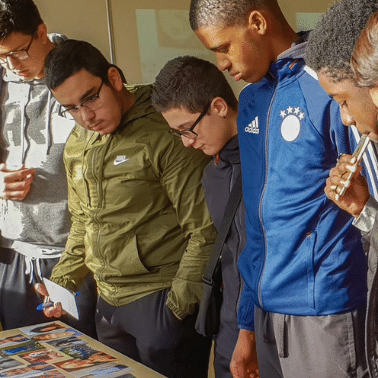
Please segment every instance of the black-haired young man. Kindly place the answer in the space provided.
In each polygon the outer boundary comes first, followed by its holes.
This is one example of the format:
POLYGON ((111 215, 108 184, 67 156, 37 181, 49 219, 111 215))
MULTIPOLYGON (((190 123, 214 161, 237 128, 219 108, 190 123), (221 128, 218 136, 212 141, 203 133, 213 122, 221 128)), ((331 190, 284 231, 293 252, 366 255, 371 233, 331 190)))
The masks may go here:
MULTIPOLYGON (((153 85, 152 102, 155 108, 160 111, 171 127, 172 134, 181 138, 182 143, 187 147, 201 150, 213 158, 204 171, 203 183, 206 199, 212 218, 217 229, 221 228, 223 218, 227 216, 225 210, 232 189, 238 177, 241 173, 239 147, 237 135, 237 110, 238 104, 234 93, 223 73, 218 70, 216 66, 205 60, 190 56, 184 56, 175 58, 166 63, 157 76, 153 85)), ((229 367, 232 355, 239 334, 236 317, 238 300, 240 296, 242 285, 240 274, 237 268, 238 259, 245 245, 246 238, 245 227, 245 208, 242 200, 237 209, 222 249, 220 262, 222 277, 222 288, 223 300, 220 312, 220 325, 219 332, 214 336, 215 344, 214 368, 216 377, 221 378, 232 377, 229 367)))
POLYGON ((253 373, 253 343, 256 337, 260 377, 284 377, 297 378, 363 376, 366 369, 362 343, 364 317, 366 303, 365 258, 357 230, 351 226, 351 218, 327 199, 323 191, 329 171, 335 163, 340 153, 350 152, 356 145, 354 138, 341 123, 337 104, 331 100, 319 85, 316 75, 304 62, 307 33, 297 35, 288 24, 276 0, 191 0, 190 25, 207 48, 215 52, 219 69, 228 71, 235 80, 242 79, 250 83, 240 94, 238 123, 243 179, 243 190, 246 207, 247 245, 239 260, 239 266, 245 283, 238 312, 240 332, 232 363, 234 378, 253 373), (360 341, 351 345, 350 337, 360 341))
MULTIPOLYGON (((60 116, 60 106, 52 96, 45 83, 44 76, 44 62, 46 55, 67 37, 59 35, 48 35, 46 25, 43 21, 36 6, 32 0, 0 0, 0 62, 1 66, 0 91, 0 149, 3 153, 0 170, 0 322, 5 330, 47 321, 45 316, 35 309, 42 299, 35 291, 33 285, 44 277, 49 278, 52 269, 63 252, 70 225, 70 221, 67 206, 67 187, 62 158, 65 142, 74 125, 74 121, 60 116)), ((68 317, 63 320, 91 336, 96 337, 94 321, 96 297, 96 288, 93 278, 89 275, 80 289, 82 294, 79 299, 80 321, 76 322, 68 317)))
MULTIPOLYGON (((70 113, 78 124, 67 141, 64 158, 69 188, 69 206, 73 222, 64 254, 54 269, 51 278, 54 282, 74 290, 81 275, 91 270, 94 274, 99 292, 96 316, 96 323, 99 340, 105 344, 167 376, 180 378, 207 377, 208 361, 211 340, 196 333, 194 327, 197 307, 202 295, 202 274, 210 256, 216 233, 207 209, 201 184, 202 170, 210 159, 198 151, 185 149, 179 140, 168 135, 169 128, 163 117, 151 106, 151 85, 124 86, 119 71, 110 65, 102 54, 95 47, 82 41, 68 40, 50 52, 45 62, 46 82, 55 98, 62 104, 65 113, 70 113)), ((47 316, 59 316, 62 310, 58 307, 45 310, 47 316)))
MULTIPOLYGON (((366 134, 370 137, 371 141, 363 160, 364 164, 372 174, 377 173, 377 163, 376 144, 378 140, 378 133, 377 120, 378 112, 372 101, 371 94, 372 87, 367 71, 375 68, 367 58, 364 73, 356 76, 351 61, 356 63, 354 51, 364 51, 365 58, 375 56, 371 44, 373 40, 365 31, 364 42, 359 47, 357 42, 361 37, 361 33, 367 25, 368 20, 374 16, 378 10, 378 2, 365 0, 342 0, 333 4, 323 16, 310 35, 306 58, 307 63, 317 72, 321 84, 327 92, 339 105, 343 123, 357 133, 366 134), (346 22, 348 18, 353 18, 353 22, 346 22)), ((370 377, 378 378, 377 361, 377 293, 377 225, 376 218, 378 211, 377 200, 378 196, 377 183, 370 179, 370 189, 366 178, 370 178, 370 174, 363 176, 361 167, 357 166, 351 155, 344 155, 339 158, 337 165, 330 172, 325 191, 327 195, 337 206, 351 214, 354 218, 353 224, 361 230, 369 262, 368 277, 369 300, 366 321, 366 354, 370 377), (340 196, 340 190, 343 186, 347 188, 344 195, 340 196), (353 177, 349 181, 345 178, 353 171, 353 177)))

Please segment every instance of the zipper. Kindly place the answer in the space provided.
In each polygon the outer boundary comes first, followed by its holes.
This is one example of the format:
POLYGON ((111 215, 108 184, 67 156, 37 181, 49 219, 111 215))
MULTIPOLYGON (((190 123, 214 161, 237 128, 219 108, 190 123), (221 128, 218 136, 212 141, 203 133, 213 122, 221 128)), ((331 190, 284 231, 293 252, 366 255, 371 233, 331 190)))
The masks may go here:
POLYGON ((85 178, 88 171, 88 165, 85 164, 85 155, 89 145, 93 137, 94 133, 92 133, 92 134, 85 145, 82 152, 82 171, 83 179, 86 189, 87 206, 91 206, 91 198, 90 193, 89 184, 86 178, 85 178))
POLYGON ((273 93, 273 95, 269 107, 267 118, 266 126, 265 143, 265 157, 266 161, 265 166, 265 176, 264 185, 261 196, 259 206, 259 218, 262 229, 263 236, 264 240, 264 258, 259 280, 258 287, 258 299, 261 309, 265 310, 262 301, 261 287, 262 285, 263 276, 265 269, 267 257, 267 243, 266 232, 263 221, 262 210, 263 201, 266 190, 267 183, 268 179, 268 148, 269 124, 271 113, 273 103, 276 96, 277 90, 277 84, 273 93))
POLYGON ((106 261, 101 250, 102 223, 99 221, 98 216, 99 213, 102 208, 103 198, 102 179, 102 175, 105 156, 112 136, 106 136, 107 140, 98 148, 101 148, 102 154, 94 152, 92 156, 92 174, 95 181, 98 195, 98 206, 96 211, 94 211, 93 220, 97 223, 98 227, 98 231, 96 241, 96 247, 98 256, 100 256, 103 263, 103 267, 101 272, 99 275, 100 279, 103 280, 103 274, 106 270, 106 261), (99 166, 97 171, 100 175, 98 178, 95 170, 93 169, 96 165, 96 162, 99 166))

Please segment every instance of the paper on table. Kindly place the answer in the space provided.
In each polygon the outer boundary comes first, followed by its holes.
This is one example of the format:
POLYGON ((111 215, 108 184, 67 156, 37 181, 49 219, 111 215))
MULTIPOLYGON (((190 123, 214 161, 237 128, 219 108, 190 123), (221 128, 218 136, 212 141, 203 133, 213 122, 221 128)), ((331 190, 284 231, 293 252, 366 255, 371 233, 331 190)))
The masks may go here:
POLYGON ((63 287, 43 277, 43 282, 46 287, 47 291, 48 291, 50 300, 55 303, 60 302, 64 311, 65 311, 76 319, 79 319, 79 315, 75 297, 77 296, 71 292, 63 287))

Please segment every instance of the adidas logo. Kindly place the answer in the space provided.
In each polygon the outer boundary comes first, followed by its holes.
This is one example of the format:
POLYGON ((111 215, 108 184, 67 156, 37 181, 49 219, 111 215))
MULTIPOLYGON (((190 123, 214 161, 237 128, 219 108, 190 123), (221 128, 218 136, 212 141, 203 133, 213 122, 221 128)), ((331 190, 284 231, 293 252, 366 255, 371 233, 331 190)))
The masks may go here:
POLYGON ((254 120, 245 128, 245 132, 251 133, 254 134, 259 134, 259 127, 258 120, 258 116, 256 116, 254 120))

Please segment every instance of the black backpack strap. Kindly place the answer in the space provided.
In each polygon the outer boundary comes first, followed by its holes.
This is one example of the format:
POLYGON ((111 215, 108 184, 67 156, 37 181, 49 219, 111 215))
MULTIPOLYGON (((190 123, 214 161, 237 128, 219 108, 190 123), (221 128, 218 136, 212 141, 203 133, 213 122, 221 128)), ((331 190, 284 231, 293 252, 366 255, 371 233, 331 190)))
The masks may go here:
POLYGON ((229 232, 231 224, 234 218, 237 209, 240 203, 242 196, 242 178, 240 173, 236 180, 229 197, 218 235, 215 243, 213 252, 210 260, 206 268, 202 278, 204 283, 208 284, 212 286, 213 282, 214 271, 221 256, 221 252, 227 236, 229 232))

